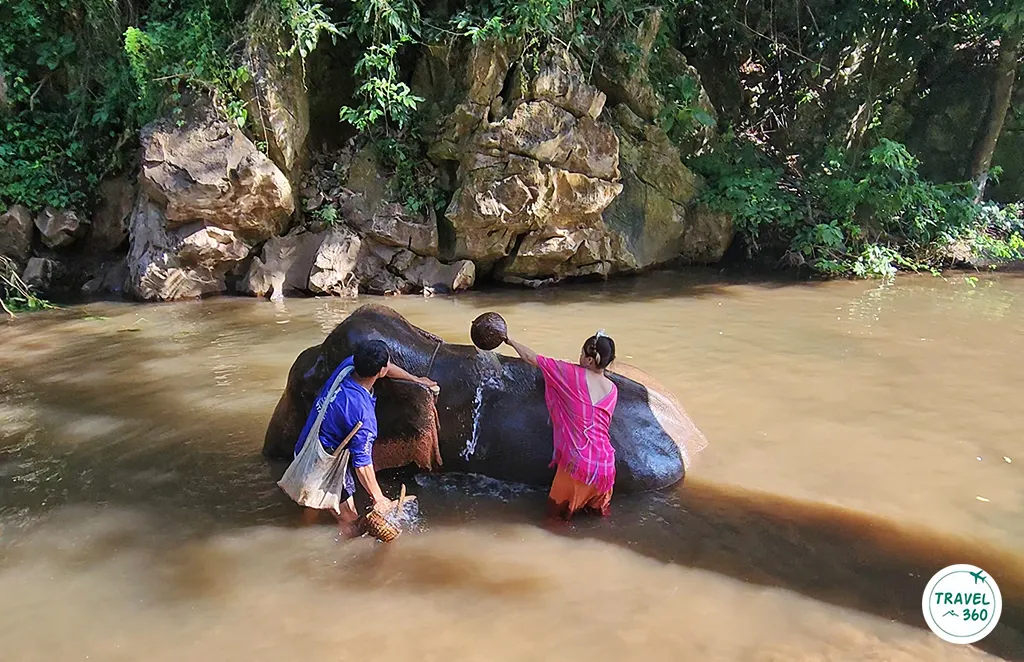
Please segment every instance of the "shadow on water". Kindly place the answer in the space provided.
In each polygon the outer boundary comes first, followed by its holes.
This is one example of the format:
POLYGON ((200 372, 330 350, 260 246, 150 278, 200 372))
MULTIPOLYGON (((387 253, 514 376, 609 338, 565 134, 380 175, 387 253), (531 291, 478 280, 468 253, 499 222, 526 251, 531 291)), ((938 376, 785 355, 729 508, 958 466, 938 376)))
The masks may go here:
MULTIPOLYGON (((620 546, 658 561, 709 571, 755 585, 787 590, 817 600, 926 630, 921 611, 922 594, 929 578, 942 568, 957 563, 973 563, 998 580, 1004 604, 1000 623, 991 635, 974 646, 1008 660, 1024 660, 1024 558, 989 545, 901 525, 876 516, 837 507, 687 479, 685 486, 667 494, 618 497, 609 520, 582 516, 569 525, 548 526, 556 535, 594 539, 620 546)), ((469 506, 455 522, 492 521, 542 525, 539 519, 545 497, 542 491, 512 503, 469 506)), ((422 507, 430 514, 430 502, 421 497, 422 507)))
POLYGON ((562 283, 555 287, 543 287, 535 289, 525 289, 521 286, 489 283, 461 296, 468 296, 481 303, 494 299, 504 304, 508 302, 508 293, 514 292, 518 302, 557 305, 595 300, 605 304, 647 302, 670 299, 736 296, 738 287, 754 287, 766 289, 778 289, 791 287, 810 288, 825 285, 826 281, 799 277, 790 273, 756 273, 707 268, 666 268, 637 274, 621 276, 611 280, 581 280, 562 283))

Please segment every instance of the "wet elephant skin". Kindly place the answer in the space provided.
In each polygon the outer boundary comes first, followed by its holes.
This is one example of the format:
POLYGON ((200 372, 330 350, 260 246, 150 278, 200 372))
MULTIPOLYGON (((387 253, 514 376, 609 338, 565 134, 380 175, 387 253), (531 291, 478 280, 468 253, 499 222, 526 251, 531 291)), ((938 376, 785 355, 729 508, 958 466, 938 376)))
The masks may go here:
MULTIPOLYGON (((429 376, 441 386, 436 403, 440 424, 439 445, 443 464, 439 471, 477 473, 497 479, 542 486, 550 484, 555 470, 549 467, 552 451, 552 427, 544 400, 542 372, 522 360, 480 350, 473 346, 444 343, 441 339, 414 326, 390 308, 368 304, 357 309, 334 329, 321 345, 302 351, 289 372, 287 385, 268 426, 263 452, 268 458, 289 459, 315 396, 335 367, 363 340, 383 339, 391 350, 393 361, 411 373, 429 376)), ((621 375, 610 374, 620 393, 611 428, 611 439, 616 451, 616 493, 658 490, 675 484, 684 478, 684 466, 678 446, 660 425, 649 407, 646 387, 621 375)), ((380 441, 413 435, 419 427, 433 396, 420 386, 384 379, 375 386, 380 441)))

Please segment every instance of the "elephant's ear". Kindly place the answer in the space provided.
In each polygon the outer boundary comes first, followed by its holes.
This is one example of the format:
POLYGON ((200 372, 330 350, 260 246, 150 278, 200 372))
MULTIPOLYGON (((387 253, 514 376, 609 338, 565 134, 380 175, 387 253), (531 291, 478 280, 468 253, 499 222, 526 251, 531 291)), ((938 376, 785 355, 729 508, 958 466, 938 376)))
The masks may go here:
POLYGON ((435 405, 436 401, 432 393, 420 385, 384 378, 375 384, 376 406, 378 433, 373 452, 374 467, 378 470, 398 468, 413 464, 426 471, 431 471, 442 464, 439 448, 439 420, 435 405))

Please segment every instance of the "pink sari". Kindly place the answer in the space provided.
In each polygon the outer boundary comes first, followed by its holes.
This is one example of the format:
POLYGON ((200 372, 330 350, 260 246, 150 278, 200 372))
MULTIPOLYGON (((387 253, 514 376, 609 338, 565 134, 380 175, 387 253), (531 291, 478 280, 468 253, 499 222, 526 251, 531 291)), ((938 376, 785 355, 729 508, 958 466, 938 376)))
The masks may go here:
POLYGON ((586 369, 579 365, 538 355, 537 361, 545 379, 545 399, 554 429, 554 449, 551 467, 559 467, 575 480, 593 487, 601 493, 612 491, 615 479, 615 452, 610 441, 609 428, 617 402, 617 388, 613 385, 611 392, 596 404, 592 404, 586 379, 586 369))

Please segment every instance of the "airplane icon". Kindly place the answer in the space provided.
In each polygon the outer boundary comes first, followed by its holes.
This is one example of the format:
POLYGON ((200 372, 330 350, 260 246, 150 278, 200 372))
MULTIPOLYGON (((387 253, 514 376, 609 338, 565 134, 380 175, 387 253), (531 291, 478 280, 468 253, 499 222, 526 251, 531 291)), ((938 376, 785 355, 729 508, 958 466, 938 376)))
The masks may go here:
POLYGON ((980 569, 978 572, 968 572, 974 579, 976 584, 979 580, 983 583, 987 583, 986 578, 983 573, 980 569))

